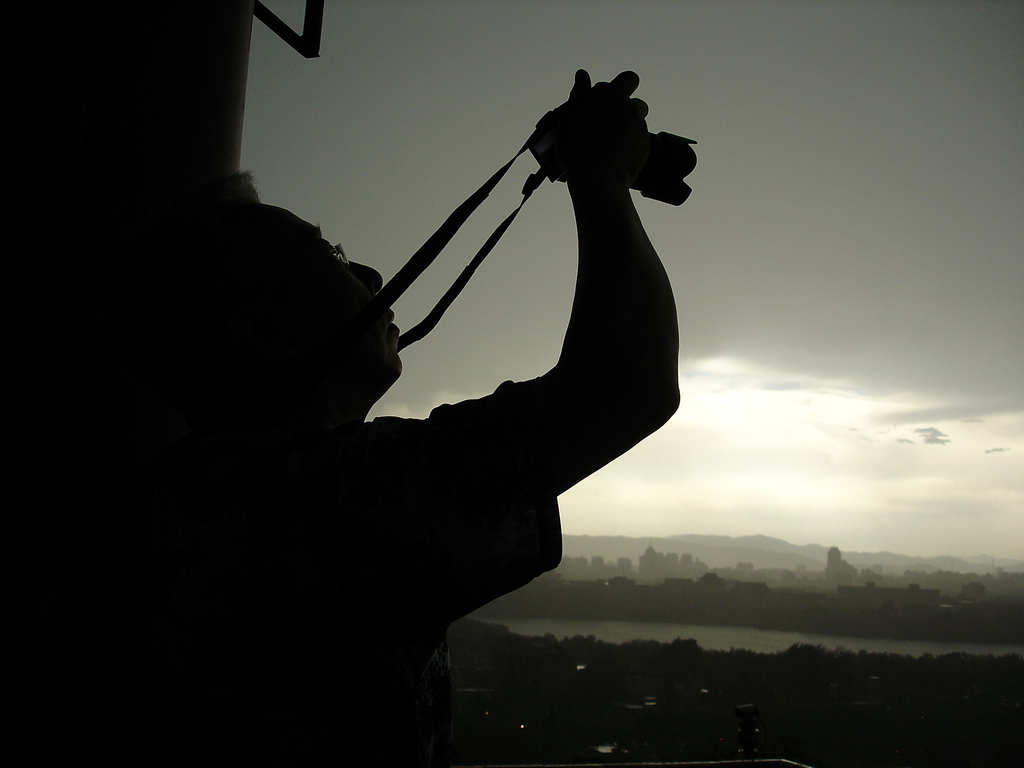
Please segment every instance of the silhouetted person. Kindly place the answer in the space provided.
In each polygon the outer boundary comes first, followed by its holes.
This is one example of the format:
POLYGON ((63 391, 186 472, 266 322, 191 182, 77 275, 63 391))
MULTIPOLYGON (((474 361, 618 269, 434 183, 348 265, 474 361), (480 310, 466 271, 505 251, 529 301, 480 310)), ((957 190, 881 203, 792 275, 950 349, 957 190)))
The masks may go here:
POLYGON ((146 571, 139 649, 130 684, 133 705, 156 756, 176 765, 319 765, 446 766, 450 756, 450 684, 445 632, 450 622, 558 565, 561 549, 556 496, 657 430, 677 408, 677 326, 671 285, 635 211, 629 187, 647 157, 646 104, 631 98, 639 79, 630 72, 593 87, 581 71, 569 99, 576 107, 560 128, 559 149, 576 215, 579 239, 578 283, 562 351, 556 367, 533 381, 503 384, 490 397, 437 407, 426 419, 364 418, 402 372, 390 311, 316 384, 309 386, 309 363, 382 285, 378 272, 347 260, 315 227, 281 208, 261 204, 245 174, 208 187, 157 218, 134 239, 121 268, 116 316, 126 356, 137 371, 184 411, 194 432, 160 459, 132 497, 141 519, 139 552, 146 571))

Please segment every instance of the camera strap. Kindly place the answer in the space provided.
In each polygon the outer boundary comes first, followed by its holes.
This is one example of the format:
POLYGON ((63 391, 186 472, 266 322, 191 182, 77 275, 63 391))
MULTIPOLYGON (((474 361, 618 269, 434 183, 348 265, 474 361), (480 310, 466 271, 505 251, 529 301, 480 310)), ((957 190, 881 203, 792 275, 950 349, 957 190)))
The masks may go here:
MULTIPOLYGON (((326 352, 314 361, 311 375, 319 381, 329 373, 349 348, 362 337, 433 262, 465 222, 489 195, 520 156, 535 143, 543 128, 539 127, 516 155, 498 170, 475 192, 453 211, 443 223, 409 259, 405 265, 383 286, 332 342, 326 352)), ((498 226, 448 290, 428 314, 424 320, 400 336, 397 348, 402 349, 426 336, 434 327, 514 220, 523 206, 546 176, 542 169, 528 177, 523 188, 523 198, 519 204, 498 226)))
POLYGON ((418 324, 401 335, 398 342, 398 350, 402 349, 426 336, 437 324, 445 312, 469 281, 478 267, 489 254, 511 224, 534 191, 538 188, 545 176, 541 170, 527 178, 522 191, 523 197, 519 204, 499 225, 481 247, 471 261, 424 319, 418 324))

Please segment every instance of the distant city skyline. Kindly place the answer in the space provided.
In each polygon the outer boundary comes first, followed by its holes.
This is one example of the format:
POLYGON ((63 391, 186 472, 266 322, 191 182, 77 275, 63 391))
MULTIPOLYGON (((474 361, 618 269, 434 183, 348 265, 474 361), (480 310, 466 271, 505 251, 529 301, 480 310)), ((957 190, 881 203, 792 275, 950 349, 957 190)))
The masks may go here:
POLYGON ((683 624, 716 624, 896 638, 955 639, 1019 644, 1024 637, 1024 615, 1018 609, 1024 597, 1024 572, 988 574, 886 568, 880 565, 861 567, 847 562, 836 548, 828 550, 828 564, 822 571, 808 568, 759 568, 748 561, 713 567, 692 556, 670 557, 647 548, 634 570, 624 557, 611 564, 606 558, 567 557, 554 574, 545 576, 480 608, 473 617, 537 618, 667 622, 683 624))
POLYGON ((844 562, 852 562, 859 568, 876 568, 893 574, 922 567, 965 573, 994 574, 1002 569, 1010 573, 1024 573, 1024 559, 1000 558, 949 552, 930 557, 922 557, 888 550, 870 551, 848 550, 838 546, 813 543, 799 545, 772 537, 757 535, 735 537, 692 534, 682 534, 666 537, 599 536, 568 534, 563 537, 564 558, 601 557, 610 567, 621 569, 627 559, 632 572, 639 572, 640 558, 651 549, 659 555, 675 556, 693 563, 698 562, 713 568, 732 568, 742 561, 753 561, 753 566, 758 569, 793 567, 794 562, 810 570, 826 570, 831 550, 837 550, 844 562), (788 558, 791 562, 787 567, 779 564, 788 558))
MULTIPOLYGON (((1024 119, 1024 4, 991 2, 656 2, 332 2, 325 9, 322 58, 305 61, 257 22, 253 32, 241 163, 256 174, 264 201, 290 208, 389 279, 447 215, 518 148, 541 115, 564 99, 579 66, 602 81, 627 68, 639 72, 650 128, 696 138, 699 164, 689 179, 694 194, 681 209, 638 198, 638 208, 671 276, 680 307, 682 408, 663 430, 561 498, 563 531, 570 534, 670 535, 682 532, 739 535, 761 532, 797 543, 837 544, 845 551, 893 550, 923 557, 953 553, 1024 559, 1024 163, 1019 136, 1024 119)), ((434 405, 489 393, 503 380, 535 378, 555 364, 572 297, 575 243, 572 215, 563 185, 543 185, 431 337, 404 352, 405 374, 372 415, 425 416, 434 405)), ((517 199, 522 179, 536 167, 524 157, 431 270, 395 306, 399 327, 417 323, 517 199)), ((295 28, 301 26, 301 2, 268 3, 295 28)))

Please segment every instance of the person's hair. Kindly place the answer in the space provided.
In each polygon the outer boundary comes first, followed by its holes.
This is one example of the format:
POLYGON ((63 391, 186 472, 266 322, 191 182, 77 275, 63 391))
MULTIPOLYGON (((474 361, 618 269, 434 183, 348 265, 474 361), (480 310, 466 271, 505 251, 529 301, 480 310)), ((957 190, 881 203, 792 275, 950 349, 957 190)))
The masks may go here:
POLYGON ((231 343, 227 328, 233 310, 253 300, 271 308, 293 299, 288 292, 307 263, 316 234, 281 226, 280 219, 266 215, 250 173, 239 173, 204 186, 164 209, 137 228, 117 249, 110 281, 111 295, 110 327, 115 345, 129 369, 164 395, 171 405, 181 410, 194 428, 215 417, 256 411, 284 387, 287 376, 231 343))

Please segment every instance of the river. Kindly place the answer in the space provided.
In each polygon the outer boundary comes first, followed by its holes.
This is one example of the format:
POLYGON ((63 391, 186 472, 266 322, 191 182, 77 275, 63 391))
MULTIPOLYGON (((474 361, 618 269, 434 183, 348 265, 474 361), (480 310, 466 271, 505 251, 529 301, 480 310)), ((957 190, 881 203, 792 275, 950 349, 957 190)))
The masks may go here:
POLYGON ((764 653, 782 652, 795 644, 809 644, 826 648, 879 653, 892 653, 913 656, 965 653, 975 655, 998 655, 1015 654, 1024 657, 1024 645, 873 639, 757 629, 745 627, 711 626, 649 622, 567 620, 555 619, 488 618, 474 617, 487 622, 504 625, 513 633, 528 636, 542 636, 550 634, 558 638, 593 635, 598 640, 617 644, 633 640, 653 640, 667 644, 678 638, 696 640, 699 646, 706 650, 744 649, 764 653))

